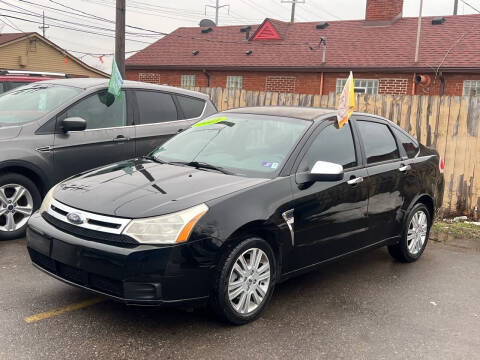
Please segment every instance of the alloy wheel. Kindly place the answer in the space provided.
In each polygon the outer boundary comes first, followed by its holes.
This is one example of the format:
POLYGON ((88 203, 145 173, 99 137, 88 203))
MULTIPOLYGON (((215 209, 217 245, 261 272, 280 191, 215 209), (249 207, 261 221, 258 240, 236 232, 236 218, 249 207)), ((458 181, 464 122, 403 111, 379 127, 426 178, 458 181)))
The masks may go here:
POLYGON ((419 253, 423 246, 426 240, 428 227, 428 221, 427 216, 424 211, 419 210, 415 213, 411 219, 408 229, 407 234, 407 247, 410 254, 415 255, 419 253))
POLYGON ((0 231, 9 232, 16 231, 24 226, 33 212, 34 205, 32 196, 28 189, 21 185, 17 184, 7 184, 0 187, 0 231))
POLYGON ((270 283, 271 275, 270 263, 268 257, 264 251, 258 248, 250 248, 241 254, 235 262, 230 273, 228 285, 228 294, 230 303, 234 310, 243 315, 248 314, 256 310, 264 301, 267 295, 270 283))

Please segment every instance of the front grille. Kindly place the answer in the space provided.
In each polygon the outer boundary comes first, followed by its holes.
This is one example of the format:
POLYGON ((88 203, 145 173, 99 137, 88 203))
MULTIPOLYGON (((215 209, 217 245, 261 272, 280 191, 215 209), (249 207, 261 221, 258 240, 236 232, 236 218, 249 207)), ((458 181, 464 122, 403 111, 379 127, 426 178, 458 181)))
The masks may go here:
POLYGON ((116 246, 120 246, 130 248, 138 246, 137 242, 128 236, 117 234, 107 233, 99 231, 92 230, 80 227, 62 221, 52 216, 48 212, 43 212, 42 217, 49 223, 58 229, 65 232, 79 237, 85 240, 106 243, 115 243, 116 246))
POLYGON ((111 234, 120 235, 125 228, 130 223, 131 219, 102 215, 74 208, 64 204, 52 198, 47 210, 47 213, 54 218, 61 221, 80 228, 111 234), (79 223, 74 223, 70 221, 68 217, 69 213, 71 213, 81 220, 79 223))
POLYGON ((123 297, 123 284, 121 281, 98 275, 76 268, 54 260, 30 248, 28 248, 32 262, 45 270, 73 283, 105 293, 119 297, 123 297))

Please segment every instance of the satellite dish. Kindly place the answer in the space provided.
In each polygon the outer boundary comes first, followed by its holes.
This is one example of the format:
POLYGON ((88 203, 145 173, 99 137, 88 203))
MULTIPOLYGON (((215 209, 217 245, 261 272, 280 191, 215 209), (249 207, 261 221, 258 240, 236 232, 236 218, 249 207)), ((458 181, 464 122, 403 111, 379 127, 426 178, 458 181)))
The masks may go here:
POLYGON ((209 19, 202 19, 199 24, 200 27, 206 27, 204 28, 216 26, 215 22, 209 19))

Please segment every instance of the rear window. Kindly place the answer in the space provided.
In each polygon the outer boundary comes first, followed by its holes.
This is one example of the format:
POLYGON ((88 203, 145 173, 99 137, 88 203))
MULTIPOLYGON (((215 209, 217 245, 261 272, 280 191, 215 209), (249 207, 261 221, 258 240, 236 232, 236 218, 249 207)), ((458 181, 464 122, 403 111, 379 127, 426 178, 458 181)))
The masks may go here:
POLYGON ((177 94, 177 98, 181 108, 182 108, 184 116, 186 119, 199 117, 202 113, 205 106, 205 101, 199 99, 178 95, 177 94))
POLYGON ((408 157, 411 158, 415 157, 418 152, 419 148, 418 143, 415 141, 408 135, 398 128, 392 127, 392 129, 395 135, 399 140, 406 152, 408 157))
POLYGON ((364 145, 368 164, 391 160, 399 158, 399 151, 394 137, 387 125, 379 123, 367 121, 358 121, 357 123, 364 145))

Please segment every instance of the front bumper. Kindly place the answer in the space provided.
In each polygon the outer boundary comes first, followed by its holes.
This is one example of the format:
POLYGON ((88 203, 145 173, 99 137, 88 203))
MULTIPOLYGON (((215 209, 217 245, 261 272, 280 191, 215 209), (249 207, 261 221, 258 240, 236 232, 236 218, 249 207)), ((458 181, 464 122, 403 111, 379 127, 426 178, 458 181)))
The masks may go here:
POLYGON ((202 240, 176 245, 165 246, 121 244, 107 244, 81 238, 56 228, 36 212, 29 221, 27 231, 27 245, 30 257, 34 265, 48 274, 67 283, 110 297, 128 304, 155 305, 205 300, 209 295, 211 283, 211 274, 214 266, 215 250, 209 246, 210 241, 202 240))

